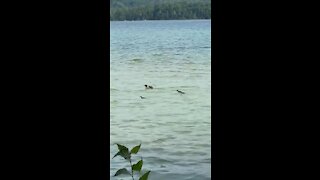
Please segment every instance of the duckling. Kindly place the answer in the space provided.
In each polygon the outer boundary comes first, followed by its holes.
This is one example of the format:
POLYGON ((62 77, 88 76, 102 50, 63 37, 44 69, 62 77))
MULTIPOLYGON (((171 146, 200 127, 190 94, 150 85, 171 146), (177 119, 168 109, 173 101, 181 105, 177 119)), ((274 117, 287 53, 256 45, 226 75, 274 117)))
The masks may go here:
POLYGON ((179 90, 176 91, 181 94, 185 94, 186 93, 179 90))
POLYGON ((145 87, 145 89, 153 89, 153 87, 152 86, 144 85, 145 87))

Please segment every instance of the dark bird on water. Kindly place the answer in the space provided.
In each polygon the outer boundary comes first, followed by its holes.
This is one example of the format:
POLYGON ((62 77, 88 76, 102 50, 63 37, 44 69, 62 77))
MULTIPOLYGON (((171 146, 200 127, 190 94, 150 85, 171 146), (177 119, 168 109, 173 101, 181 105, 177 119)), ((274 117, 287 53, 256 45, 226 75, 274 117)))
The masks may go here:
POLYGON ((141 96, 139 97, 142 99, 147 99, 145 97, 141 96))
POLYGON ((179 90, 176 91, 179 92, 180 94, 184 94, 186 93, 179 90))
POLYGON ((153 87, 152 86, 144 85, 146 89, 153 89, 153 87))

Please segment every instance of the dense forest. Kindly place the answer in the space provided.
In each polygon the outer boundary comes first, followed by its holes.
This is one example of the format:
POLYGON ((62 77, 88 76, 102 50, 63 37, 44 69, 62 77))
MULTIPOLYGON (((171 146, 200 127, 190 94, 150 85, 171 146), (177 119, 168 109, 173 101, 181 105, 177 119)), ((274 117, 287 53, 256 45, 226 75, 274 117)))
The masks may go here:
POLYGON ((110 21, 117 20, 158 20, 181 19, 211 19, 211 0, 110 0, 110 21))

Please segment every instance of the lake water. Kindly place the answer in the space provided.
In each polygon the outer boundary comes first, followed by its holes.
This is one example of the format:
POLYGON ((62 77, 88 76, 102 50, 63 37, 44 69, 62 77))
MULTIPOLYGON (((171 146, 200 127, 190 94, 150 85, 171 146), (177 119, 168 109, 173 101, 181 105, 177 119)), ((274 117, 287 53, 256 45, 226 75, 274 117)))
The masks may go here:
POLYGON ((142 170, 151 170, 149 180, 167 180, 171 179, 180 180, 198 180, 211 179, 211 20, 172 20, 170 21, 136 21, 110 22, 110 104, 110 179, 132 179, 126 176, 113 177, 117 169, 128 167, 128 162, 119 156, 111 159, 117 152, 117 146, 113 143, 119 143, 131 148, 141 143, 141 149, 134 159, 135 163, 142 157, 144 162, 142 170), (155 89, 145 90, 144 84, 152 85, 155 89), (182 90, 187 94, 179 94, 176 90, 182 90), (141 95, 147 99, 140 99, 141 95))

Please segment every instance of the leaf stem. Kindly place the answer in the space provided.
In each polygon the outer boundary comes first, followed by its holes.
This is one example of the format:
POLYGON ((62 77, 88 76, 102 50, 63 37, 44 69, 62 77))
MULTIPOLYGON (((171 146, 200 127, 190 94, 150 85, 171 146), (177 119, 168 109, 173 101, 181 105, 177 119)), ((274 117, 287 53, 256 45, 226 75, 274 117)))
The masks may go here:
POLYGON ((133 173, 133 169, 131 159, 130 157, 129 160, 131 167, 131 172, 132 180, 134 180, 133 173))

